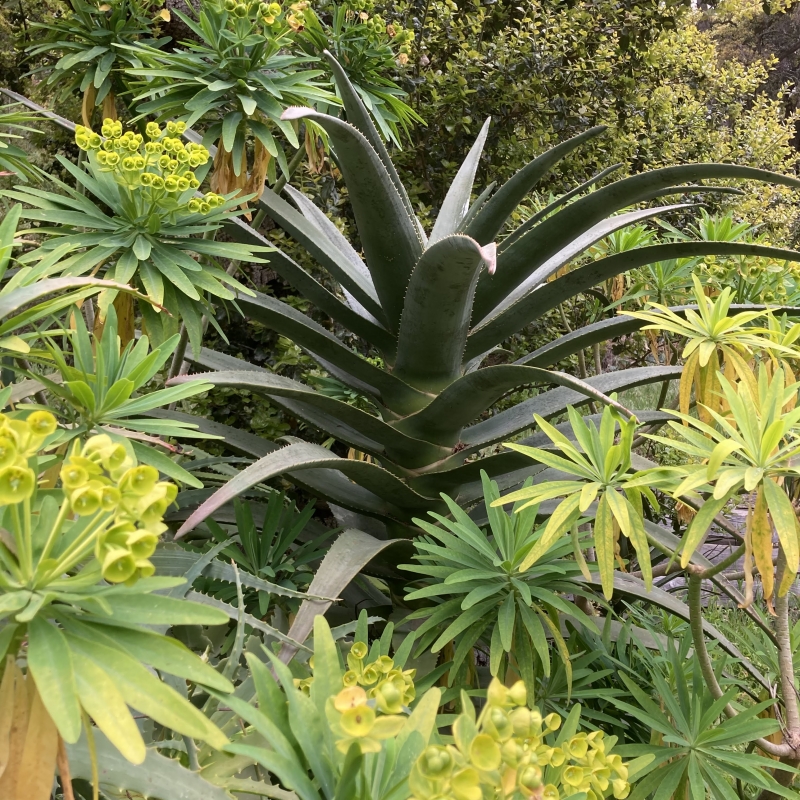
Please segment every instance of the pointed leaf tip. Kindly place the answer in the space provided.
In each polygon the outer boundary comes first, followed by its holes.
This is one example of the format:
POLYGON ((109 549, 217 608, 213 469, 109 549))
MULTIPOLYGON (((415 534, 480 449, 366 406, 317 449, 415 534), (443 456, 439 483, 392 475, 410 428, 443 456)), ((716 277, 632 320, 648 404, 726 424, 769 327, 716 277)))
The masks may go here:
POLYGON ((497 265, 497 246, 495 242, 489 244, 479 248, 481 255, 489 273, 491 276, 495 273, 497 265))
POLYGON ((284 110, 284 112, 280 115, 282 120, 290 120, 300 119, 314 112, 314 109, 308 107, 298 106, 290 106, 284 110))

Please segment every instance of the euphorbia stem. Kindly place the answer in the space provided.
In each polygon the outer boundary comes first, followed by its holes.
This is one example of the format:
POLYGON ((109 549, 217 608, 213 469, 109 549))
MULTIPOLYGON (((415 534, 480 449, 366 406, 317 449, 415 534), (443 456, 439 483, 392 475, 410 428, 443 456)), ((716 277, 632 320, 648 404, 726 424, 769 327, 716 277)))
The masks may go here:
MULTIPOLYGON (((793 735, 800 746, 800 712, 798 704, 792 653, 790 625, 789 620, 789 591, 782 596, 776 596, 775 603, 776 618, 775 623, 779 652, 779 662, 782 694, 785 712, 785 721, 789 736, 793 735)), ((777 586, 780 587, 787 565, 783 548, 779 547, 777 570, 777 586)))

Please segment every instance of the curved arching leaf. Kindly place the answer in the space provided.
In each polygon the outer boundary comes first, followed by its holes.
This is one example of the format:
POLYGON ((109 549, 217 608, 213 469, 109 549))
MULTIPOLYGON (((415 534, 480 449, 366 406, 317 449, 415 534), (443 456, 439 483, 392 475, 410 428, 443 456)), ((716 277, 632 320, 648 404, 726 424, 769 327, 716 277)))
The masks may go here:
POLYGON ((396 341, 365 308, 363 314, 343 302, 281 250, 273 246, 265 237, 235 217, 225 228, 235 240, 252 244, 270 245, 272 250, 268 259, 269 266, 314 305, 337 322, 341 324, 391 358, 394 354, 396 347, 396 341))
POLYGON ((356 128, 341 120, 304 108, 289 108, 281 115, 287 120, 309 118, 326 131, 334 148, 337 161, 346 179, 350 199, 370 272, 390 331, 397 331, 403 307, 403 297, 414 267, 422 252, 422 244, 415 220, 409 217, 404 203, 382 161, 369 142, 356 128))
POLYGON ((466 234, 476 239, 479 243, 484 244, 494 241, 513 212, 544 174, 568 154, 585 142, 605 131, 607 126, 596 126, 552 148, 531 161, 507 181, 484 206, 475 218, 465 230, 466 234))
POLYGON ((661 244, 638 248, 602 258, 579 267, 561 277, 543 284, 505 309, 494 318, 471 331, 467 344, 465 359, 479 355, 556 307, 562 302, 619 274, 648 264, 674 259, 710 255, 724 256, 737 255, 773 258, 777 260, 800 260, 800 253, 792 250, 744 243, 695 241, 661 244))
POLYGON ((361 391, 364 385, 371 387, 371 392, 389 408, 398 413, 410 413, 426 405, 430 398, 423 393, 413 388, 392 374, 378 368, 348 348, 335 336, 301 312, 282 302, 266 295, 257 294, 253 297, 243 296, 238 297, 238 304, 246 314, 291 339, 315 357, 334 364, 340 371, 337 376, 349 383, 345 376, 350 376, 359 383, 357 388, 361 391))
MULTIPOLYGON (((575 259, 583 254, 595 243, 617 231, 644 220, 673 211, 691 207, 686 203, 635 210, 619 214, 605 219, 576 236, 543 263, 505 297, 485 317, 474 325, 476 330, 489 323, 509 307, 534 291, 551 277, 575 259)), ((499 268, 504 269, 508 266, 504 262, 502 253, 498 257, 499 268)))
MULTIPOLYGON (((588 398, 572 389, 560 387, 542 393, 496 415, 462 430, 461 441, 466 447, 459 452, 459 456, 466 456, 489 445, 509 438, 533 426, 533 414, 536 413, 546 419, 565 412, 568 405, 577 406, 588 402, 588 398)), ((606 395, 650 383, 679 378, 683 367, 636 367, 587 378, 585 382, 606 395)))
POLYGON ((586 196, 575 201, 542 222, 503 253, 502 267, 492 281, 484 277, 479 283, 474 319, 482 319, 521 283, 545 262, 577 236, 616 212, 660 193, 665 194, 675 191, 679 184, 689 181, 729 179, 754 180, 800 188, 800 180, 764 170, 730 164, 691 164, 663 168, 642 173, 607 185, 586 196))
POLYGON ((374 125, 360 97, 350 81, 346 73, 339 63, 329 51, 323 51, 332 72, 337 92, 343 104, 347 121, 363 134, 377 153, 404 204, 409 217, 416 222, 416 217, 409 197, 402 183, 380 135, 374 125))
POLYGON ((497 365, 478 370, 468 374, 450 385, 435 398, 426 408, 396 423, 396 427, 412 436, 452 446, 457 443, 459 431, 509 391, 526 385, 537 384, 554 384, 574 390, 588 399, 596 399, 602 403, 616 405, 608 397, 588 382, 560 372, 514 365, 497 365))
POLYGON ((388 454, 391 459, 408 468, 416 468, 436 460, 450 451, 445 448, 438 448, 427 441, 416 439, 387 424, 380 419, 346 403, 318 392, 309 386, 285 377, 266 371, 243 370, 237 371, 223 371, 180 376, 171 380, 168 385, 180 384, 199 380, 212 382, 215 387, 235 387, 261 392, 280 404, 284 404, 303 419, 354 448, 376 455, 388 454), (283 403, 287 399, 300 402, 283 403))
POLYGON ((317 469, 329 469, 341 472, 354 482, 383 499, 389 504, 388 510, 396 519, 407 520, 434 507, 443 507, 443 502, 417 494, 397 477, 377 465, 362 461, 341 458, 320 446, 296 440, 284 447, 269 454, 244 470, 219 489, 190 516, 176 534, 176 539, 188 532, 223 505, 254 485, 286 473, 317 469))
MULTIPOLYGON (((654 586, 648 592, 643 581, 635 576, 614 571, 613 583, 615 595, 650 604, 663 609, 669 613, 686 621, 690 622, 690 612, 688 606, 672 594, 654 586)), ((746 669, 759 684, 768 690, 770 686, 768 681, 724 634, 708 621, 703 620, 703 630, 707 637, 718 642, 719 646, 746 669)), ((591 581, 579 576, 577 581, 596 588, 601 586, 599 575, 593 573, 591 581)))
POLYGON ((449 384, 460 374, 464 348, 467 336, 473 296, 479 273, 484 264, 494 267, 494 246, 481 247, 474 239, 457 234, 442 239, 429 247, 419 259, 410 278, 400 325, 394 374, 423 391, 436 392, 449 384))
POLYGON ((380 300, 370 276, 366 276, 326 237, 320 237, 318 228, 308 220, 296 209, 266 186, 259 200, 259 206, 277 223, 304 247, 331 276, 346 289, 376 318, 382 321, 384 316, 380 300))
MULTIPOLYGON (((621 314, 576 330, 547 344, 514 363, 544 367, 556 363, 580 350, 599 342, 607 341, 640 329, 646 322, 621 314)), ((729 307, 729 313, 734 314, 740 312, 766 309, 767 306, 748 304, 734 304, 729 307)), ((800 309, 790 306, 768 307, 776 314, 791 313, 797 314, 800 309)), ((670 307, 671 312, 684 317, 686 310, 696 310, 696 306, 687 305, 670 307)))

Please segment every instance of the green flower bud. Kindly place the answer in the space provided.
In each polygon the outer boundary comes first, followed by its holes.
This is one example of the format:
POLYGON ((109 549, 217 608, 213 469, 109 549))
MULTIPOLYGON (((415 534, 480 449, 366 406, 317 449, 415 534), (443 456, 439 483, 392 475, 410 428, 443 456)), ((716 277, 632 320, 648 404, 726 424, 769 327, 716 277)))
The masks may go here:
POLYGON ((164 187, 164 180, 161 176, 155 175, 152 177, 151 184, 152 188, 159 190, 162 190, 164 187))
POLYGON ((403 705, 403 693, 390 681, 384 681, 375 689, 374 698, 378 709, 384 713, 389 714, 397 714, 401 712, 403 705))
POLYGON ((236 5, 233 12, 235 16, 239 18, 245 18, 248 14, 248 9, 246 5, 241 3, 236 5))
POLYGON ((63 487, 69 491, 75 490, 87 483, 88 483, 89 477, 87 470, 84 468, 75 464, 67 463, 60 469, 60 475, 63 487))
POLYGON ((129 469, 122 478, 120 482, 120 488, 122 492, 131 492, 138 496, 143 497, 153 490, 158 480, 158 472, 154 467, 147 465, 140 465, 140 466, 129 469))
POLYGON ((200 201, 194 198, 187 203, 187 208, 190 213, 199 213, 200 209, 200 201))
POLYGON ((140 182, 142 186, 149 187, 152 185, 153 175, 150 173, 143 173, 140 177, 140 182))
POLYGON ((570 765, 563 770, 562 775, 562 781, 566 784, 576 789, 584 782, 584 771, 580 766, 570 765))
POLYGON ((200 213, 204 214, 208 214, 211 210, 211 209, 210 205, 206 202, 201 202, 200 207, 200 213))
POLYGON ((522 788, 529 792, 533 792, 542 786, 542 772, 540 768, 534 765, 528 765, 519 773, 519 783, 522 788))
POLYGON ((106 155, 106 162, 109 167, 115 167, 120 163, 120 157, 117 153, 111 152, 106 155))
POLYGON ((129 551, 123 548, 117 547, 110 547, 105 555, 102 564, 102 574, 104 579, 111 583, 121 583, 127 581, 135 574, 137 567, 136 561, 129 551))
POLYGON ((89 516, 94 514, 100 510, 102 501, 102 490, 98 487, 94 485, 94 481, 74 491, 70 498, 72 510, 79 516, 89 516))
POLYGON ((10 465, 0 470, 0 505, 13 505, 28 499, 33 494, 36 484, 36 478, 33 470, 27 467, 10 465))
POLYGON ((176 177, 170 175, 164 179, 164 187, 166 191, 171 193, 178 191, 178 181, 176 177))
MULTIPOLYGON (((367 645, 362 642, 355 642, 350 649, 350 653, 356 660, 363 660, 367 656, 368 652, 367 645)), ((211 194, 207 194, 205 200, 206 198, 207 203, 211 194)))
POLYGON ((156 548, 158 541, 158 536, 145 529, 139 529, 128 536, 128 546, 132 555, 137 559, 147 559, 152 555, 156 548))
POLYGON ((420 771, 422 775, 431 780, 442 780, 448 777, 452 772, 454 765, 454 759, 452 754, 446 747, 439 745, 430 745, 421 754, 417 763, 420 771))
POLYGON ((200 185, 200 181, 191 173, 188 173, 192 176, 189 179, 189 184, 190 188, 194 190, 198 189, 200 185))
POLYGON ((36 411, 29 415, 26 421, 33 435, 44 438, 55 432, 57 428, 57 422, 55 417, 52 413, 43 410, 36 411))
POLYGON ((186 177, 181 177, 177 179, 178 191, 183 192, 189 190, 190 186, 190 182, 186 177))

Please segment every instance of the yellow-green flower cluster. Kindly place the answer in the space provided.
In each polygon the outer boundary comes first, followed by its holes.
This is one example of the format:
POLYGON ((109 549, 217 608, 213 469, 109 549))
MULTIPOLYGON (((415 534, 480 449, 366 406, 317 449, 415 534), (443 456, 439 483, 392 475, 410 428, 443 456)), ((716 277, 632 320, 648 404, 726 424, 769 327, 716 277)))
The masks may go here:
POLYGON ((206 214, 224 204, 224 198, 213 193, 207 193, 203 199, 193 198, 187 201, 181 199, 185 192, 199 189, 200 182, 192 170, 208 162, 210 155, 205 147, 196 143, 184 143, 180 137, 186 127, 185 123, 169 121, 163 129, 155 121, 146 125, 147 142, 140 133, 124 132, 121 122, 107 119, 103 123, 100 135, 80 125, 76 126, 75 141, 80 148, 93 154, 100 171, 111 173, 117 183, 129 189, 143 192, 149 204, 161 206, 171 211, 184 209, 191 213, 206 214))
POLYGON ((149 465, 138 465, 122 444, 115 444, 107 434, 92 436, 82 447, 77 446, 61 467, 60 474, 63 489, 71 512, 79 517, 95 516, 102 520, 94 545, 94 553, 101 565, 103 577, 110 582, 132 584, 139 578, 151 576, 155 570, 149 559, 156 547, 159 536, 167 529, 161 518, 177 496, 177 487, 172 483, 159 481, 158 471, 149 465))
POLYGON ((494 678, 487 692, 487 702, 477 721, 469 714, 461 714, 453 725, 453 745, 430 745, 419 757, 409 777, 409 785, 415 800, 534 800, 557 800, 583 792, 588 800, 600 800, 611 791, 617 800, 627 797, 630 791, 627 768, 619 755, 607 752, 603 732, 579 733, 557 746, 548 745, 544 736, 559 729, 561 721, 557 713, 543 717, 537 709, 528 707, 525 687, 521 680, 509 689, 494 678), (555 782, 544 784, 545 769, 554 767, 555 782))
POLYGON ((326 716, 331 729, 336 739, 336 748, 346 754, 353 744, 357 744, 362 753, 379 752, 382 746, 381 741, 397 736, 402 729, 407 718, 398 714, 384 714, 376 701, 370 701, 365 690, 360 686, 353 686, 341 690, 335 697, 329 698, 326 705, 326 716))
POLYGON ((17 504, 31 497, 36 487, 36 475, 33 469, 29 467, 28 459, 36 454, 47 437, 56 431, 57 425, 55 417, 48 411, 35 411, 25 419, 13 419, 0 413, 0 506, 17 504))
MULTIPOLYGON (((362 642, 355 642, 347 656, 348 669, 343 676, 343 688, 363 687, 367 700, 374 701, 374 705, 382 712, 388 714, 398 714, 409 706, 416 696, 413 680, 416 673, 416 669, 404 670, 396 668, 393 659, 387 656, 380 656, 367 663, 368 651, 367 645, 362 642)), ((308 694, 313 680, 313 676, 302 680, 295 679, 295 686, 308 694)), ((313 670, 313 656, 309 663, 313 670)))

